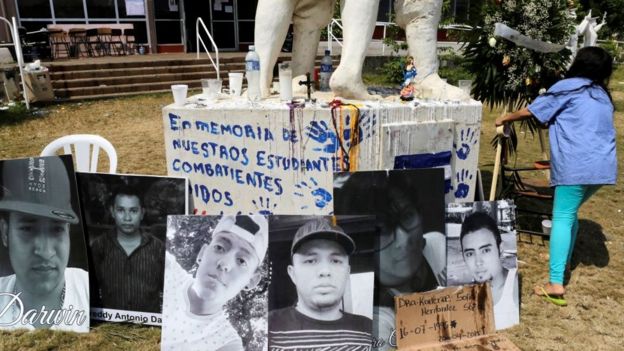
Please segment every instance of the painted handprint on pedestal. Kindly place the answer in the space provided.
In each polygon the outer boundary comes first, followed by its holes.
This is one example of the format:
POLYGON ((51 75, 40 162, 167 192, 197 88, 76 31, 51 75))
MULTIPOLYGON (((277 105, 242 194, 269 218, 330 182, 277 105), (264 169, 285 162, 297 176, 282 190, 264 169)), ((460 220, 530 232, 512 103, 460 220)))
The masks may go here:
POLYGON ((455 197, 458 199, 467 197, 470 190, 470 187, 468 183, 472 180, 473 176, 468 170, 464 169, 456 173, 456 177, 457 185, 456 190, 454 193, 455 197))
POLYGON ((466 160, 470 153, 472 148, 477 144, 478 140, 478 134, 475 138, 475 134, 478 132, 478 129, 472 129, 472 131, 470 127, 465 130, 461 130, 460 135, 459 145, 456 143, 453 144, 453 149, 454 147, 457 157, 461 160, 466 160))
MULTIPOLYGON (((325 207, 332 202, 332 194, 327 190, 319 186, 318 182, 314 178, 310 178, 309 183, 305 181, 301 181, 294 186, 301 191, 295 191, 294 195, 301 197, 307 197, 312 196, 316 207, 320 209, 326 208, 325 207)), ((300 208, 303 209, 307 209, 309 205, 305 205, 300 208)))
POLYGON ((267 197, 263 197, 261 196, 256 200, 252 200, 252 204, 256 207, 257 211, 258 209, 257 213, 263 215, 272 215, 274 210, 277 206, 277 203, 271 203, 271 199, 267 197))
POLYGON ((306 135, 321 145, 312 149, 315 151, 321 151, 332 154, 336 153, 338 149, 338 142, 337 137, 335 132, 329 128, 327 122, 323 121, 318 122, 316 121, 311 121, 309 126, 306 127, 306 135))

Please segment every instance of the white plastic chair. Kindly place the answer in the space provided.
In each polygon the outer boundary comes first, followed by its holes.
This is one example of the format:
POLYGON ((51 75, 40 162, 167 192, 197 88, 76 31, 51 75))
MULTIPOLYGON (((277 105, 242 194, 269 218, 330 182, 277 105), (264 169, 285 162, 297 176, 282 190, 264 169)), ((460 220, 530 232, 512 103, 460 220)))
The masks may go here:
POLYGON ((72 154, 74 158, 76 166, 76 171, 83 172, 96 172, 98 163, 99 151, 101 147, 107 154, 109 158, 110 163, 109 173, 116 173, 117 165, 117 154, 112 144, 107 140, 99 135, 83 134, 76 134, 61 137, 53 141, 46 146, 41 153, 41 156, 52 156, 56 155, 59 149, 63 148, 64 154, 72 154))

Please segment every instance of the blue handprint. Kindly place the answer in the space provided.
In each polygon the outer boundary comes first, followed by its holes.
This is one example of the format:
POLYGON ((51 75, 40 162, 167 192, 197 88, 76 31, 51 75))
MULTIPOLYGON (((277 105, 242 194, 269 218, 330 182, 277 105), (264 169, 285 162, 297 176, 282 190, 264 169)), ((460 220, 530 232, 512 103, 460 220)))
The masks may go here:
POLYGON ((474 177, 471 173, 470 175, 468 170, 464 169, 456 173, 456 179, 458 184, 456 190, 454 194, 456 198, 467 198, 470 188, 470 186, 466 183, 474 177))
POLYGON ((477 128, 471 131, 471 127, 465 130, 461 130, 460 137, 461 146, 458 149, 458 145, 454 142, 453 146, 456 151, 457 157, 462 160, 466 160, 470 152, 472 147, 477 144, 477 139, 475 139, 475 133, 477 132, 477 128))
POLYGON ((253 205, 258 209, 258 214, 265 215, 271 215, 273 214, 273 210, 277 207, 277 203, 275 203, 271 204, 270 199, 269 197, 265 198, 261 196, 260 196, 256 202, 256 200, 252 200, 253 205))
POLYGON ((323 145, 312 150, 317 151, 322 151, 328 153, 333 154, 337 151, 338 147, 338 140, 335 132, 331 130, 325 121, 320 121, 320 123, 316 121, 311 121, 309 126, 306 127, 306 135, 317 142, 323 145))
MULTIPOLYGON (((314 197, 314 201, 317 208, 322 209, 332 201, 332 194, 325 189, 318 186, 318 182, 314 178, 310 178, 311 186, 305 181, 302 181, 296 184, 295 183, 295 187, 302 190, 302 192, 294 192, 294 195, 301 197, 304 197, 303 191, 308 192, 314 197)), ((305 210, 309 206, 305 205, 300 208, 305 210)))

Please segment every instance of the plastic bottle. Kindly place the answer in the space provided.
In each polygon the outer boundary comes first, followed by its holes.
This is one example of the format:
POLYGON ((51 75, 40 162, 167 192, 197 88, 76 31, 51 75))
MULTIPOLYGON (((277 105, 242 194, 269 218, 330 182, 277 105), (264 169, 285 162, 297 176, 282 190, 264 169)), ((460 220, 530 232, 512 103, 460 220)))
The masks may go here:
POLYGON ((255 47, 251 45, 245 59, 246 67, 246 76, 248 88, 247 89, 248 99, 256 101, 260 99, 260 67, 259 56, 255 51, 255 47))
POLYGON ((332 66, 332 59, 330 55, 330 51, 325 49, 325 56, 322 58, 320 68, 320 91, 331 91, 329 84, 333 69, 332 66))

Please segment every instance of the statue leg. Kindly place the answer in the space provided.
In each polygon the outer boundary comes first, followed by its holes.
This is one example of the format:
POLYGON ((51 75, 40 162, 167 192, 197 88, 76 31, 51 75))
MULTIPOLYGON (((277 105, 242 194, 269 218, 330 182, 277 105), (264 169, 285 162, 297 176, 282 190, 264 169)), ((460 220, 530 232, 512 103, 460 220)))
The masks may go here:
POLYGON ((442 0, 395 0, 395 7, 397 24, 405 29, 409 53, 414 59, 414 63, 417 70, 417 75, 415 81, 416 89, 421 91, 424 97, 443 100, 466 100, 471 98, 462 90, 443 81, 438 74, 437 39, 437 29, 441 14, 442 0))
POLYGON ((295 8, 293 18, 293 41, 292 60, 293 82, 293 92, 299 94, 305 94, 307 90, 305 86, 299 86, 298 82, 305 79, 305 73, 314 73, 315 60, 319 44, 322 29, 328 25, 332 17, 335 0, 307 0, 299 2, 295 8))
POLYGON ((280 52, 288 30, 295 6, 296 0, 260 0, 257 7, 255 25, 255 37, 254 39, 255 47, 260 59, 260 88, 262 97, 268 97, 270 94, 270 89, 273 77, 273 70, 280 52))
POLYGON ((362 70, 367 49, 371 39, 375 26, 378 9, 379 0, 343 0, 341 11, 341 15, 343 27, 343 45, 340 63, 331 78, 330 85, 335 95, 345 98, 358 99, 375 99, 376 97, 368 94, 366 87, 362 81, 362 70))

